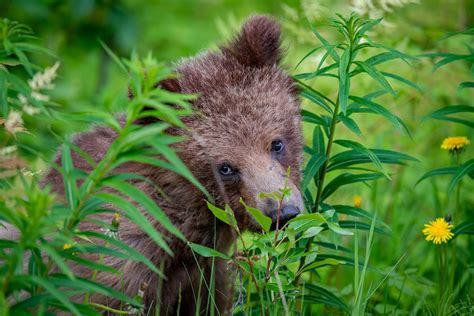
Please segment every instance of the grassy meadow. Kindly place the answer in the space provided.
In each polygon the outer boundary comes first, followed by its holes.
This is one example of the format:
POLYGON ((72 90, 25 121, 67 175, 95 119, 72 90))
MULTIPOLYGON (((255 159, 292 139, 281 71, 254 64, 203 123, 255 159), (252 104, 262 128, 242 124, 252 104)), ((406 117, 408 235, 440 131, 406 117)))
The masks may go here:
MULTIPOLYGON (((164 215, 150 200, 129 187, 135 175, 109 176, 114 166, 137 159, 148 162, 157 155, 165 158, 167 167, 206 191, 170 149, 176 140, 163 132, 169 126, 183 127, 181 118, 192 114, 191 95, 167 94, 153 86, 157 81, 171 77, 173 62, 213 48, 230 39, 248 15, 259 13, 273 15, 281 24, 285 54, 283 65, 300 87, 305 145, 302 186, 306 211, 283 227, 271 232, 267 218, 246 207, 262 227, 261 235, 241 231, 230 208, 220 208, 209 203, 209 211, 233 228, 238 237, 231 254, 188 243, 197 256, 226 259, 233 268, 235 279, 232 313, 236 315, 474 315, 474 17, 474 2, 463 0, 350 0, 250 1, 245 0, 109 1, 3 0, 0 4, 0 232, 14 226, 21 236, 13 241, 0 233, 0 315, 55 315, 60 310, 77 315, 143 314, 140 292, 133 298, 98 283, 94 275, 101 271, 120 273, 103 262, 104 256, 127 257, 161 273, 148 258, 120 241, 120 217, 125 216, 138 224, 146 222, 143 212, 125 200, 133 200, 158 220, 164 215), (70 135, 90 129, 92 124, 112 127, 122 136, 90 174, 74 168, 70 154, 77 149, 70 135), (118 210, 113 222, 104 224, 100 233, 80 232, 78 225, 111 204, 118 210), (51 167, 62 172, 67 199, 61 200, 39 182, 51 167), (144 130, 134 124, 145 103, 152 103, 160 122, 144 130), (121 300, 124 308, 115 310, 88 300, 94 292, 121 300), (75 276, 68 263, 80 264, 95 271, 89 280, 75 276), (105 187, 117 190, 128 199, 101 192, 105 187), (81 259, 81 252, 98 254, 98 260, 81 259), (127 123, 121 127, 114 114, 124 113, 127 123), (54 163, 55 154, 60 153, 62 167, 54 163), (128 100, 127 86, 138 97, 128 100), (76 295, 85 295, 80 303, 70 299, 76 295), (154 138, 161 141, 148 149, 154 138), (91 243, 90 238, 98 238, 102 243, 91 243)), ((161 247, 168 248, 160 233, 144 224, 144 231, 161 247)), ((288 187, 266 195, 281 204, 289 192, 288 187)), ((181 233, 164 219, 166 230, 181 238, 181 233)), ((212 295, 202 306, 212 306, 212 295)), ((212 290, 212 283, 202 291, 212 290)))

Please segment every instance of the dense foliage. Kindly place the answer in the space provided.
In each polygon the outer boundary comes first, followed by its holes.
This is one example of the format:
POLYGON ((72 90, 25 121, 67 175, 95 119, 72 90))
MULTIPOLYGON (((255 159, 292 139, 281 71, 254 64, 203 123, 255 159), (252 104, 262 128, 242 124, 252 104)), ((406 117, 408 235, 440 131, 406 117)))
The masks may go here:
MULTIPOLYGON (((472 94, 474 83, 474 56, 472 20, 461 15, 460 31, 452 32, 451 20, 439 23, 436 37, 428 34, 425 39, 415 31, 405 43, 397 33, 389 40, 383 30, 396 28, 409 32, 412 13, 424 11, 413 4, 401 9, 389 1, 379 1, 371 10, 394 11, 386 19, 374 18, 361 1, 351 2, 357 14, 334 15, 331 10, 344 11, 337 1, 331 4, 322 1, 318 9, 303 0, 301 6, 269 4, 261 9, 280 14, 291 45, 287 59, 302 94, 306 161, 301 185, 307 212, 270 232, 270 219, 240 201, 262 227, 261 235, 241 232, 230 208, 221 209, 209 203, 209 209, 220 220, 232 226, 239 239, 231 254, 189 243, 196 255, 225 258, 236 271, 233 312, 238 315, 323 314, 407 314, 468 315, 473 313, 473 219, 474 163, 472 152, 474 109, 472 94)), ((14 227, 19 233, 13 240, 0 234, 0 315, 46 314, 64 310, 77 314, 95 314, 111 308, 89 302, 90 294, 99 293, 123 300, 122 313, 137 313, 141 310, 140 295, 128 297, 91 279, 80 278, 69 267, 70 262, 97 271, 120 272, 102 262, 105 255, 140 261, 159 274, 161 269, 119 239, 121 215, 137 223, 162 248, 171 252, 162 236, 148 222, 144 214, 156 217, 172 234, 184 238, 149 197, 129 184, 140 175, 110 173, 116 167, 131 160, 152 164, 180 173, 205 192, 169 146, 181 140, 163 133, 168 126, 184 126, 179 118, 193 113, 188 101, 196 96, 174 94, 155 88, 155 83, 174 74, 150 55, 122 60, 112 52, 127 52, 138 18, 123 3, 91 2, 91 6, 53 2, 49 7, 41 2, 25 1, 28 17, 12 3, 10 12, 32 26, 51 32, 30 16, 53 17, 56 24, 70 27, 82 40, 76 43, 65 32, 53 47, 39 41, 28 26, 4 18, 0 24, 0 230, 14 227), (70 141, 68 134, 92 123, 112 128, 120 135, 98 165, 70 141), (64 177, 65 200, 38 184, 48 168, 56 168, 64 177), (105 212, 117 212, 113 222, 99 222, 100 232, 80 231, 79 224, 105 212), (72 167, 71 152, 76 151, 92 164, 93 172, 88 174, 72 167), (145 104, 154 108, 147 113, 161 120, 144 128, 135 125, 145 104), (96 74, 96 86, 74 79, 75 72, 80 75, 88 71, 96 74), (74 54, 92 57, 96 62, 74 65, 74 54), (61 144, 61 168, 52 161, 55 146, 61 144), (62 55, 69 39, 75 43, 68 54, 62 55), (136 97, 128 101, 125 93, 127 85, 136 97), (89 36, 92 27, 105 43, 89 36), (82 295, 81 303, 71 301, 72 296, 82 295), (73 12, 78 12, 77 20, 66 19, 73 12), (112 112, 125 111, 121 120, 112 112), (92 45, 94 53, 83 52, 92 45), (164 160, 149 159, 158 155, 164 160)), ((176 40, 160 59, 178 59, 180 42, 176 40)), ((290 189, 285 187, 278 192, 262 193, 282 204, 290 189)), ((220 18, 220 32, 227 35, 238 23, 220 18)), ((461 11, 469 6, 460 1, 461 11)), ((175 10, 180 5, 170 5, 169 10, 175 10)))

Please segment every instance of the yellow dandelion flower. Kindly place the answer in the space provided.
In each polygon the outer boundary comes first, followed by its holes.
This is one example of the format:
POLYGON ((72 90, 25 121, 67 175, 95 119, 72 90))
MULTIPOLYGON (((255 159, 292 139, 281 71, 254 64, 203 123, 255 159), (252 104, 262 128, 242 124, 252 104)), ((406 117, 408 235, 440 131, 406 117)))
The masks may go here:
POLYGON ((463 149, 466 146, 470 144, 470 140, 467 137, 463 136, 458 136, 456 137, 448 137, 444 139, 441 145, 441 149, 448 150, 451 152, 454 151, 459 151, 463 149))
POLYGON ((121 219, 121 214, 116 212, 115 214, 114 212, 114 219, 118 221, 119 220, 121 219))
POLYGON ((435 244, 441 244, 442 242, 447 243, 447 241, 451 239, 455 235, 450 231, 453 225, 448 223, 444 218, 437 218, 436 220, 424 225, 425 227, 422 232, 426 237, 426 241, 431 241, 435 244))
POLYGON ((354 207, 359 208, 362 206, 362 197, 359 195, 355 195, 353 199, 353 201, 354 207))
POLYGON ((63 249, 65 250, 69 249, 73 247, 73 244, 66 243, 63 245, 63 249))

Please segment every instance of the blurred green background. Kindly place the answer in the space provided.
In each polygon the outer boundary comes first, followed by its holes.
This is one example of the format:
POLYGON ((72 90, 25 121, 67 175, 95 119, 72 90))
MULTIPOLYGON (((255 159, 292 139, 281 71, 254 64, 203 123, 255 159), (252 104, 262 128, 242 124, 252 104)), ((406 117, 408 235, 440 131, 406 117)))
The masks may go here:
MULTIPOLYGON (((184 57, 192 56, 206 49, 213 49, 229 38, 247 16, 257 13, 271 14, 281 21, 283 27, 284 47, 288 50, 283 64, 293 74, 315 70, 320 56, 314 55, 295 70, 298 61, 311 49, 319 45, 310 28, 310 24, 323 25, 336 13, 348 14, 353 10, 363 15, 373 17, 384 16, 384 21, 371 36, 377 41, 412 55, 430 52, 467 53, 466 43, 472 44, 472 37, 459 36, 442 39, 449 32, 466 30, 474 26, 474 1, 462 0, 390 1, 294 0, 290 1, 208 0, 155 1, 33 0, 2 0, 0 4, 1 15, 28 25, 34 30, 41 43, 51 50, 62 64, 52 97, 65 112, 84 111, 103 107, 111 111, 119 111, 121 102, 115 102, 117 94, 126 97, 126 78, 113 63, 99 43, 100 38, 119 56, 129 56, 133 49, 143 55, 150 51, 160 60, 170 64, 184 57)), ((452 157, 440 148, 442 140, 449 136, 466 136, 474 142, 474 132, 467 127, 439 121, 422 120, 426 114, 444 106, 458 104, 473 105, 473 89, 457 90, 460 82, 471 80, 474 71, 468 62, 453 63, 432 72, 433 59, 423 58, 409 65, 394 61, 389 70, 415 82, 422 87, 421 91, 394 83, 398 93, 397 98, 383 97, 383 103, 406 122, 412 133, 412 139, 378 117, 363 114, 357 118, 364 133, 363 137, 358 137, 341 127, 337 138, 355 139, 368 147, 397 150, 418 158, 420 162, 392 169, 393 181, 381 180, 370 186, 360 184, 345 188, 333 197, 331 202, 349 205, 356 194, 362 196, 363 207, 376 213, 389 224, 393 232, 391 237, 377 237, 370 264, 382 270, 393 266, 402 255, 406 254, 401 264, 382 290, 374 296, 374 310, 384 294, 396 296, 403 291, 401 299, 406 310, 421 308, 426 304, 425 298, 434 293, 433 280, 437 272, 434 268, 435 256, 432 245, 424 242, 421 232, 423 224, 439 216, 453 213, 454 199, 445 193, 449 178, 437 178, 415 186, 416 181, 428 170, 453 164, 452 157)), ((26 124, 44 131, 26 141, 51 156, 59 142, 49 133, 50 129, 59 135, 78 131, 87 127, 59 120, 53 121, 36 116, 26 124)), ((331 268, 331 275, 323 276, 321 282, 343 295, 350 295, 351 269, 331 268)), ((470 178, 462 187, 462 207, 465 215, 472 217, 474 208, 474 186, 470 178)), ((333 99, 337 93, 337 83, 324 77, 313 80, 310 84, 333 99)), ((373 88, 371 80, 357 79, 352 87, 358 96, 373 88)), ((52 65, 56 59, 43 55, 33 58, 41 66, 52 65)), ((472 270, 473 255, 467 246, 460 255, 472 270)), ((463 162, 474 156, 472 143, 463 154, 463 162)), ((335 33, 329 29, 321 30, 330 39, 335 33)), ((469 245, 467 237, 458 242, 464 246, 469 245)), ((373 274, 374 280, 380 280, 380 275, 373 274)), ((311 133, 305 133, 305 137, 310 141, 311 133)), ((311 126, 305 126, 305 131, 311 131, 311 126)))

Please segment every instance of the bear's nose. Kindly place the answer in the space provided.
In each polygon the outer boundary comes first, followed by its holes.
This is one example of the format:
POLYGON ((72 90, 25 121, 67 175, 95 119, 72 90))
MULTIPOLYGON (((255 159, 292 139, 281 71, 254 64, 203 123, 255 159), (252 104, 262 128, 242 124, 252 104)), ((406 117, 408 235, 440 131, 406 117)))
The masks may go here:
MULTIPOLYGON (((288 205, 284 205, 280 211, 279 225, 279 228, 283 227, 288 221, 297 216, 300 212, 299 208, 293 205, 289 204, 288 205)), ((273 222, 272 220, 271 230, 272 228, 272 230, 276 229, 276 226, 278 214, 276 210, 273 217, 272 215, 273 222)))

